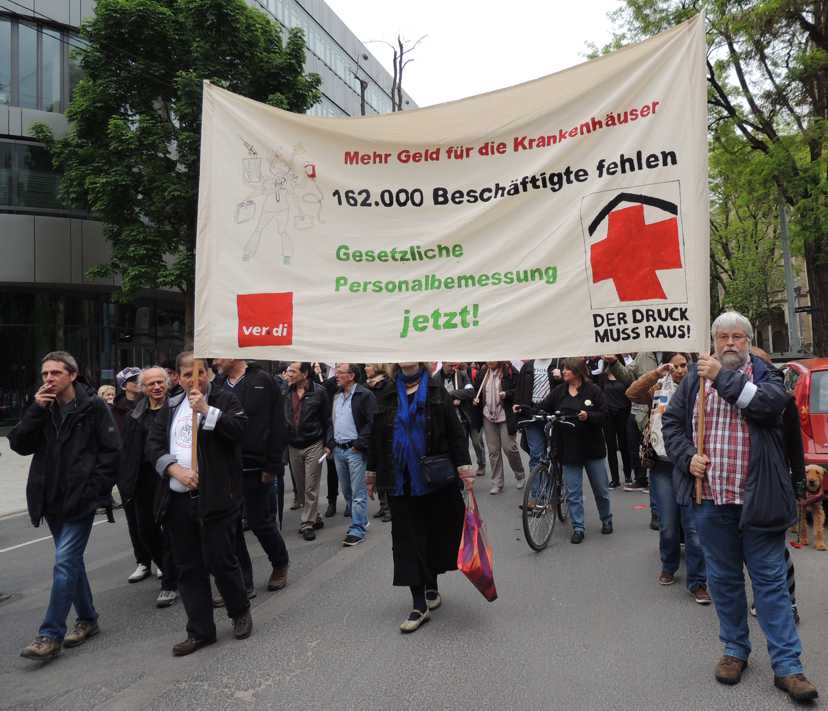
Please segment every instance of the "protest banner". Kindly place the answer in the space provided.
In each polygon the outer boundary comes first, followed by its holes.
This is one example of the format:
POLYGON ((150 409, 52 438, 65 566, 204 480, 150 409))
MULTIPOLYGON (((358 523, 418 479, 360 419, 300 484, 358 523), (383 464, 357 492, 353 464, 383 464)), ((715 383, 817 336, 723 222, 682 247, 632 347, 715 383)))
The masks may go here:
POLYGON ((196 265, 195 349, 199 355, 278 360, 401 361, 508 359, 654 350, 699 351, 706 347, 709 304, 706 67, 703 17, 698 17, 647 41, 535 81, 444 105, 371 117, 323 118, 283 112, 205 83, 196 265))

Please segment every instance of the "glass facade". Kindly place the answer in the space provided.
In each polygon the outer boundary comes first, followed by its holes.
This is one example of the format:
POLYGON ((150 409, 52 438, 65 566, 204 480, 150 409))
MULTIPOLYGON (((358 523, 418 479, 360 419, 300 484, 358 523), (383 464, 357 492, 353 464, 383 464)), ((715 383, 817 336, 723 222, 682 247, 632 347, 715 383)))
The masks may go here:
POLYGON ((0 426, 13 425, 30 402, 39 383, 40 357, 52 350, 66 350, 76 356, 84 380, 96 388, 102 383, 114 383, 114 374, 126 366, 149 366, 174 357, 184 348, 184 319, 183 300, 172 293, 169 298, 138 299, 129 305, 113 304, 107 291, 96 292, 4 287, 0 294, 0 361, 4 366, 0 371, 0 426))
POLYGON ((72 57, 74 51, 72 45, 82 45, 77 35, 51 25, 40 24, 0 15, 0 104, 59 113, 65 111, 78 77, 78 68, 76 59, 72 57))
POLYGON ((15 212, 33 210, 47 211, 55 215, 55 211, 78 215, 78 211, 64 210, 58 197, 60 174, 53 168, 50 156, 45 148, 40 145, 29 142, 0 139, 0 210, 15 212))

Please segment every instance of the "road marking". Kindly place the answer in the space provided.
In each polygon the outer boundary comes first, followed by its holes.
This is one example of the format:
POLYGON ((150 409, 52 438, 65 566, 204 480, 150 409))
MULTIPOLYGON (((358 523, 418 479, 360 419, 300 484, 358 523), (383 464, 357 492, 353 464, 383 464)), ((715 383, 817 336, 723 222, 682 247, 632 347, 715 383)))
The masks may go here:
MULTIPOLYGON (((48 540, 53 540, 51 535, 35 539, 19 544, 2 549, 0 549, 0 554, 12 551, 29 545, 48 540)), ((106 519, 93 523, 93 527, 103 523, 107 523, 106 519)))

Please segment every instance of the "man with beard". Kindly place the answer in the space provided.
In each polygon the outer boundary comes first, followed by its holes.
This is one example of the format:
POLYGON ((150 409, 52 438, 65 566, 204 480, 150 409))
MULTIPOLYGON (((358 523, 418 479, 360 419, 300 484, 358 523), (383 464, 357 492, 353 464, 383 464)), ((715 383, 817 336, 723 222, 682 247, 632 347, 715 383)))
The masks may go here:
POLYGON ((663 417, 662 428, 668 457, 674 464, 674 488, 679 506, 692 504, 696 479, 702 482, 702 502, 694 504, 694 514, 707 568, 709 589, 718 615, 724 652, 716 667, 714 676, 721 684, 734 685, 740 681, 751 651, 743 570, 746 566, 752 582, 758 619, 764 633, 774 674, 774 684, 799 702, 817 698, 817 688, 803 675, 800 640, 796 629, 786 577, 785 549, 787 528, 796 520, 796 503, 783 446, 781 416, 788 402, 781 373, 749 353, 753 334, 750 322, 738 312, 725 312, 711 325, 715 354, 701 355, 673 396, 663 417), (703 454, 697 453, 699 423, 697 402, 700 395, 700 379, 704 386, 704 425, 702 429, 703 454))

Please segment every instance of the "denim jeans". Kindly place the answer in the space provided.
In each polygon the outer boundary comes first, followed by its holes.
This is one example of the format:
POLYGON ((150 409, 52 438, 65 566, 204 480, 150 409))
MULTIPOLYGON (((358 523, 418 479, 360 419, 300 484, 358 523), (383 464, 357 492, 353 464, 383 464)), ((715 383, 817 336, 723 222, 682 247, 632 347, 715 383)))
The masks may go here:
POLYGON ((582 470, 586 469, 587 474, 593 493, 601 521, 605 523, 612 523, 612 518, 608 486, 608 477, 605 459, 594 459, 586 462, 583 466, 564 464, 563 471, 567 488, 567 498, 572 526, 574 530, 584 531, 584 517, 583 484, 582 470))
POLYGON ((533 423, 526 426, 524 431, 529 451, 529 471, 533 471, 536 466, 544 455, 546 446, 543 423, 533 423))
POLYGON ((339 485, 346 501, 351 507, 351 524, 346 534, 362 538, 366 536, 368 505, 367 489, 365 480, 366 464, 365 454, 353 448, 347 450, 337 446, 334 450, 334 455, 339 481, 339 485))
POLYGON ((672 481, 673 464, 669 462, 657 461, 655 467, 650 470, 650 487, 655 499, 660 518, 659 542, 662 571, 675 575, 680 565, 680 531, 683 527, 685 536, 686 574, 686 586, 691 592, 702 585, 706 585, 706 570, 703 552, 698 537, 693 510, 688 506, 680 506, 676 501, 672 481))
POLYGON ((800 660, 801 645, 794 621, 790 596, 787 585, 785 556, 786 530, 770 532, 738 528, 742 507, 738 505, 715 506, 711 500, 694 507, 697 529, 706 560, 709 589, 719 618, 720 638, 724 646, 724 654, 747 661, 751 650, 748 623, 748 608, 743 570, 745 565, 751 578, 758 621, 767 639, 767 647, 774 673, 778 676, 786 676, 803 672, 800 660))
POLYGON ((47 517, 47 523, 54 540, 56 550, 52 586, 49 603, 45 617, 38 634, 61 642, 68 631, 66 622, 70 609, 74 604, 78 621, 95 622, 98 616, 93 604, 92 595, 85 569, 83 557, 90 536, 94 515, 90 514, 82 520, 70 522, 60 522, 47 517))

